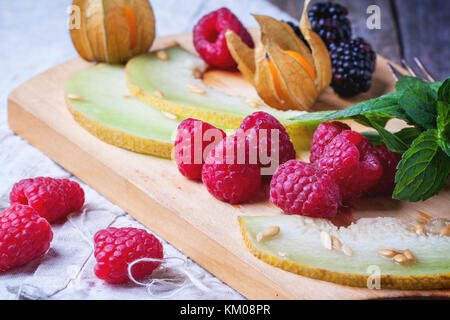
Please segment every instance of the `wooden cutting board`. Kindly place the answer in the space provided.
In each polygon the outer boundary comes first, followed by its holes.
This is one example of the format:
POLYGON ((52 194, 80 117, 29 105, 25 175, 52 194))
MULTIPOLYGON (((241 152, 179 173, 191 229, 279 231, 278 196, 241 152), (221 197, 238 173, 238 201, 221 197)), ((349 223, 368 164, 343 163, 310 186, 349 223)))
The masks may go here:
MULTIPOLYGON (((237 219, 238 215, 278 215, 282 212, 268 202, 268 185, 264 186, 259 195, 251 203, 234 206, 215 200, 201 183, 189 181, 178 173, 175 163, 171 161, 129 152, 104 143, 92 136, 75 122, 66 108, 64 100, 64 82, 72 74, 93 65, 77 58, 52 68, 24 83, 10 94, 8 101, 8 116, 10 128, 16 133, 47 154, 59 164, 88 184, 226 283, 250 299, 367 299, 407 297, 450 297, 450 290, 429 291, 372 290, 337 285, 292 274, 268 265, 254 257, 246 250, 240 234, 237 219)), ((363 199, 354 204, 353 208, 340 213, 336 224, 347 225, 361 217, 394 216, 403 219, 416 219, 419 214, 416 210, 422 211, 433 217, 449 217, 450 192, 448 188, 437 197, 415 204, 384 199, 363 199)), ((393 90, 394 83, 386 67, 386 60, 379 56, 372 91, 351 100, 341 100, 329 88, 322 94, 317 104, 322 109, 348 106, 363 99, 374 97, 393 90)), ((204 77, 207 84, 229 93, 241 95, 255 95, 254 90, 236 73, 211 71, 204 77)), ((190 33, 157 39, 153 49, 165 47, 176 41, 192 51, 192 39, 190 33)), ((391 128, 397 128, 402 124, 392 123, 391 128)))

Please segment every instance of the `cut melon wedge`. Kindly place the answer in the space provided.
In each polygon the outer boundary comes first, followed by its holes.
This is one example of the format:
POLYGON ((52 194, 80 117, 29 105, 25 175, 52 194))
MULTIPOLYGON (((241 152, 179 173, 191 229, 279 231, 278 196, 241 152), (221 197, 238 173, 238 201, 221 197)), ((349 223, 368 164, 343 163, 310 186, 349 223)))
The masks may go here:
POLYGON ((156 53, 149 53, 131 59, 126 65, 127 83, 130 91, 152 106, 184 118, 194 118, 202 120, 224 129, 237 129, 245 117, 257 111, 265 111, 275 116, 286 128, 297 150, 309 149, 313 133, 319 122, 314 120, 302 121, 300 116, 307 112, 297 111, 282 111, 263 105, 256 108, 251 106, 245 97, 232 96, 213 88, 207 87, 202 80, 195 77, 198 72, 203 73, 207 67, 202 59, 177 46, 165 50, 169 55, 169 60, 162 60, 158 58, 156 53), (191 84, 203 89, 207 94, 195 94, 188 88, 191 84), (297 117, 295 121, 289 119, 297 117))
POLYGON ((344 285, 365 287, 374 283, 378 271, 381 288, 388 289, 450 289, 450 237, 439 235, 417 235, 410 226, 394 218, 362 219, 346 228, 339 228, 326 220, 284 215, 282 216, 250 217, 239 217, 239 223, 246 246, 255 256, 269 264, 300 275, 344 285), (416 261, 401 265, 379 254, 378 249, 410 250, 415 256, 416 261), (352 252, 351 256, 346 255, 342 250, 329 250, 321 243, 321 235, 322 231, 340 240, 341 244, 350 248, 352 252), (276 237, 261 240, 257 235, 272 226, 278 226, 281 230, 276 237))
POLYGON ((100 64, 87 70, 71 75, 66 84, 66 100, 68 108, 76 121, 89 132, 100 139, 110 144, 132 151, 166 158, 170 158, 178 122, 175 117, 162 113, 159 109, 153 108, 130 94, 127 88, 125 71, 124 67, 100 64))

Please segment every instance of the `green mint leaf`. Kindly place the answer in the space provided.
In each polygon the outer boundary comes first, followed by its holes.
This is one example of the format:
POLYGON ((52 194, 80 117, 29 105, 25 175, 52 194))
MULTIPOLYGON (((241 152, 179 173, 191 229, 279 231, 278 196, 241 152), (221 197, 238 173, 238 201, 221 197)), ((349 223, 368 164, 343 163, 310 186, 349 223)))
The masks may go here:
POLYGON ((444 102, 448 104, 450 104, 450 78, 446 79, 443 84, 439 87, 438 94, 438 100, 444 102))
MULTIPOLYGON (((408 146, 412 145, 411 144, 422 132, 421 130, 415 127, 409 127, 401 130, 397 132, 393 133, 396 137, 400 139, 402 142, 408 146)), ((367 132, 363 132, 362 135, 366 137, 374 146, 382 145, 384 144, 383 140, 377 131, 367 131, 367 132)))
POLYGON ((400 153, 404 153, 409 147, 409 145, 400 138, 393 133, 385 129, 384 127, 368 118, 368 120, 370 123, 372 127, 376 129, 382 141, 386 146, 387 148, 393 152, 400 153))
POLYGON ((397 93, 391 93, 377 98, 359 103, 345 109, 334 111, 326 111, 322 112, 306 113, 295 117, 289 120, 306 122, 313 121, 341 120, 346 119, 354 119, 361 115, 366 115, 370 114, 379 116, 380 118, 391 119, 397 117, 406 121, 407 116, 398 103, 398 101, 401 95, 397 93))
POLYGON ((395 133, 394 135, 396 136, 409 146, 411 145, 411 144, 422 132, 419 128, 415 127, 407 127, 409 128, 405 128, 400 131, 395 133))
POLYGON ((450 171, 450 165, 447 157, 438 146, 438 134, 436 129, 429 129, 421 134, 419 137, 414 140, 411 146, 403 155, 398 167, 398 171, 396 175, 396 186, 392 197, 399 200, 407 200, 414 202, 427 199, 439 193, 445 185, 450 171))
POLYGON ((431 129, 436 128, 437 106, 437 93, 431 89, 429 85, 425 84, 417 84, 404 90, 399 100, 399 103, 401 107, 409 117, 413 120, 415 124, 419 125, 427 129, 431 129))
POLYGON ((438 106, 437 110, 438 112, 437 122, 438 134, 438 143, 442 150, 450 157, 450 78, 443 83, 438 92, 438 106))
POLYGON ((430 86, 433 90, 434 91, 437 93, 439 89, 442 85, 442 82, 433 82, 435 83, 430 83, 430 86))
POLYGON ((407 90, 416 86, 424 86, 428 85, 428 83, 421 79, 416 77, 408 76, 404 76, 398 80, 395 86, 397 92, 402 92, 407 90))

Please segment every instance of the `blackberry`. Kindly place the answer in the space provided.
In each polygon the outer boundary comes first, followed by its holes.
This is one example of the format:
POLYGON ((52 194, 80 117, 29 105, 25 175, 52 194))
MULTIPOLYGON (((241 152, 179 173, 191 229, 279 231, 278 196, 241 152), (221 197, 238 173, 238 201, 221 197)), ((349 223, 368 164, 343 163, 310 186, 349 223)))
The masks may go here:
POLYGON ((327 2, 325 3, 318 3, 312 6, 308 12, 308 16, 313 30, 319 35, 328 47, 332 44, 350 40, 352 37, 352 31, 351 24, 348 18, 347 19, 348 10, 341 5, 336 3, 327 2))
POLYGON ((362 92, 366 92, 370 89, 372 76, 375 69, 376 61, 376 55, 371 45, 361 38, 357 38, 347 42, 342 42, 339 44, 332 44, 330 47, 330 56, 332 63, 333 79, 331 84, 335 91, 335 92, 344 97, 348 97, 356 95, 362 92))

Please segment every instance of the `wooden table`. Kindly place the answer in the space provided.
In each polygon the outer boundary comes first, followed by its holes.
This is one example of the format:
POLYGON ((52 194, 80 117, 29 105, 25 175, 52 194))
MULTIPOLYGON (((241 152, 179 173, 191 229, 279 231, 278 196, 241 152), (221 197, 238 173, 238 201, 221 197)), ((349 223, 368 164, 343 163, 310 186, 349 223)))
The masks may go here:
MULTIPOLYGON (((443 80, 450 76, 450 1, 446 0, 340 0, 334 1, 347 7, 349 11, 349 17, 352 23, 354 36, 361 36, 371 43, 378 53, 398 63, 402 54, 410 64, 414 63, 413 58, 417 56, 421 59, 432 75, 438 80, 443 80), (366 21, 369 16, 366 12, 368 7, 374 4, 381 8, 381 30, 369 30, 366 25, 366 21)), ((269 0, 299 20, 304 1, 297 0, 269 0)), ((324 1, 315 0, 315 3, 324 1)))

